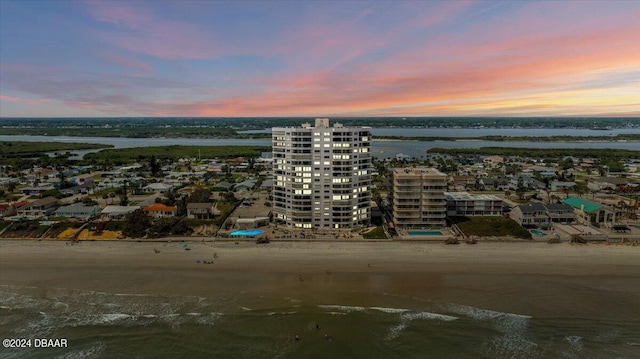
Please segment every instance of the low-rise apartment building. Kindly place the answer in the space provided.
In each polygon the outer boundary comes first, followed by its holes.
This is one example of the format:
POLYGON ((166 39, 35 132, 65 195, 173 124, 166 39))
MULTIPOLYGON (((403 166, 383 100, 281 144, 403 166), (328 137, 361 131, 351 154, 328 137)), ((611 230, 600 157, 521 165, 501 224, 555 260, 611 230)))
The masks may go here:
POLYGON ((497 196, 486 194, 471 194, 467 192, 445 192, 445 195, 447 203, 447 216, 498 216, 502 215, 503 209, 503 200, 497 196))

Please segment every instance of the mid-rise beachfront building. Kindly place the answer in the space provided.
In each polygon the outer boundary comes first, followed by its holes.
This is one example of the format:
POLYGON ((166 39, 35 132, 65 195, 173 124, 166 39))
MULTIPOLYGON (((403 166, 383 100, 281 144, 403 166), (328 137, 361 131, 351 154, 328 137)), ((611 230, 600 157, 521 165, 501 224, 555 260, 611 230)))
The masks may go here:
POLYGON ((328 119, 316 119, 314 128, 308 122, 299 127, 272 127, 273 155, 273 214, 275 220, 294 228, 343 229, 370 223, 371 179, 372 159, 370 150, 371 138, 371 127, 343 127, 339 122, 330 127, 328 119))
POLYGON ((433 168, 418 167, 416 168, 397 168, 392 170, 393 184, 393 189, 391 193, 391 199, 394 225, 399 228, 430 228, 446 226, 446 198, 444 193, 447 189, 447 175, 433 168))

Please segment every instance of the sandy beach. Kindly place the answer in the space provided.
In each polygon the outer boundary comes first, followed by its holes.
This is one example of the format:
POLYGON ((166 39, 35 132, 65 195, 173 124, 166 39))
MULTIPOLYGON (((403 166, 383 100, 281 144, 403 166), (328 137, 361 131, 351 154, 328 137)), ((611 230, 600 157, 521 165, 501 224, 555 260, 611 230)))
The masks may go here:
MULTIPOLYGON (((86 242, 73 245, 64 242, 2 241, 0 245, 0 284, 32 287, 98 291, 110 293, 183 295, 212 297, 248 293, 258 296, 278 294, 330 303, 363 302, 382 292, 387 299, 396 296, 409 296, 431 300, 452 302, 495 310, 544 317, 570 316, 575 317, 619 318, 633 315, 640 319, 640 247, 617 245, 584 245, 529 243, 480 243, 476 245, 447 246, 439 243, 310 243, 292 242, 257 245, 253 243, 188 243, 189 250, 185 250, 182 243, 86 242)), ((371 299, 371 305, 390 304, 374 302, 380 299, 371 299)))

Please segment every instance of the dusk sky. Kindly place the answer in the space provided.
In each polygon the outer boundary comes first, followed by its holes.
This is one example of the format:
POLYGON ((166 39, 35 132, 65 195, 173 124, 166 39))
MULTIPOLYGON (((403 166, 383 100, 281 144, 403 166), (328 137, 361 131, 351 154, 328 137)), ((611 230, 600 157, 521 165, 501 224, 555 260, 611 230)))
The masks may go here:
POLYGON ((640 1, 282 1, 44 1, 0 0, 0 117, 27 116, 31 117, 212 116, 634 116, 640 115, 640 1))

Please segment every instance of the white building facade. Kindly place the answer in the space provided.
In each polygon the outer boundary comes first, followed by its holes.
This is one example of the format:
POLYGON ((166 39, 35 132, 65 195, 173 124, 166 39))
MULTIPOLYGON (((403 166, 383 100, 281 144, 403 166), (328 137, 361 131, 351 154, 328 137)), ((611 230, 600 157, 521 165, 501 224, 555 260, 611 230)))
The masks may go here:
POLYGON ((416 168, 397 168, 392 170, 393 182, 393 189, 391 193, 391 201, 393 208, 393 223, 400 228, 430 228, 446 226, 446 214, 447 208, 445 194, 447 187, 447 175, 433 168, 418 167, 416 168))
POLYGON ((371 141, 371 127, 345 127, 337 123, 331 128, 328 119, 316 119, 314 128, 309 124, 304 124, 300 127, 272 127, 274 185, 272 193, 274 219, 293 228, 346 229, 370 223, 371 182, 372 160, 370 149, 371 141))

